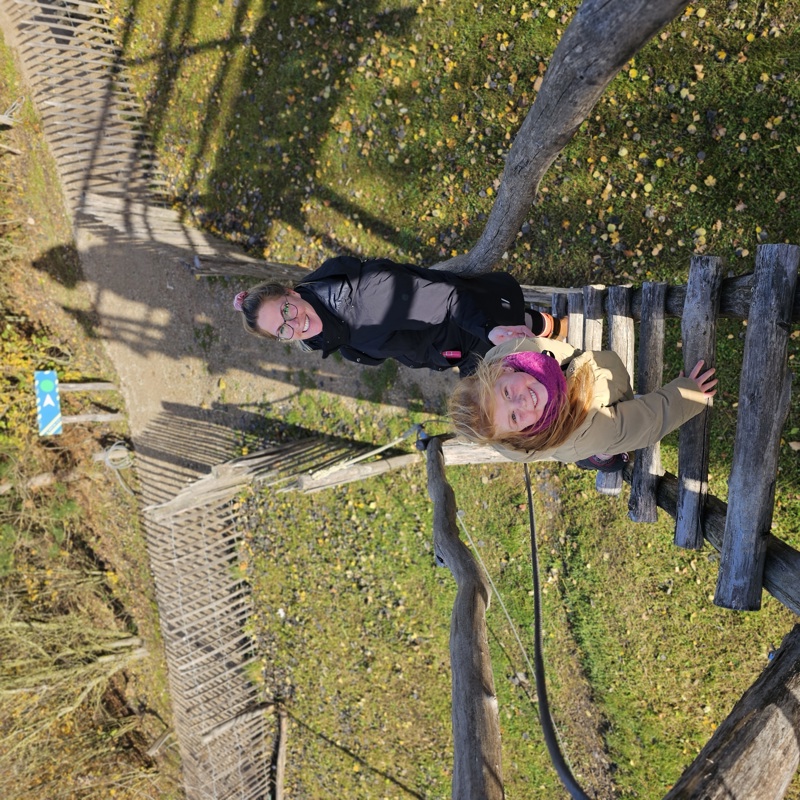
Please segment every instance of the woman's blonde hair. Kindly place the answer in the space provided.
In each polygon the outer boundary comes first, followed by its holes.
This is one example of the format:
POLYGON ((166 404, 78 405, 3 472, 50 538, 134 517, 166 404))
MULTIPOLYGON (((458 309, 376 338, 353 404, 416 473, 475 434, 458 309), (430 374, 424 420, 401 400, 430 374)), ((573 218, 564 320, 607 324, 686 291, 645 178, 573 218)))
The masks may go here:
POLYGON ((474 374, 460 381, 450 398, 448 412, 456 431, 472 441, 482 444, 501 444, 510 448, 523 451, 540 451, 554 448, 564 443, 585 421, 593 396, 593 375, 589 362, 581 366, 567 379, 567 392, 566 399, 552 424, 545 429, 534 434, 528 433, 524 430, 497 434, 494 423, 495 399, 494 388, 504 369, 504 355, 481 360, 474 374))

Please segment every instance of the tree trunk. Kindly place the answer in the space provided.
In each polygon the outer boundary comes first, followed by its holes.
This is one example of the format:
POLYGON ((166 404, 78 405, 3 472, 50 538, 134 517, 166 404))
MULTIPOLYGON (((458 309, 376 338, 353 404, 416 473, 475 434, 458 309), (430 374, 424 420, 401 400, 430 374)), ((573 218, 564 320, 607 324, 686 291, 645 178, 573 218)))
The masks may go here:
POLYGON ((785 638, 773 661, 743 696, 672 790, 667 794, 665 800, 727 800, 731 798, 758 798, 762 800, 777 800, 783 798, 800 760, 800 626, 796 626, 785 638))
POLYGON ((540 90, 509 151, 497 198, 481 237, 470 252, 441 263, 436 267, 470 275, 477 275, 492 269, 512 243, 534 200, 540 182, 547 170, 587 117, 611 80, 648 40, 682 12, 688 3, 683 0, 584 0, 563 35, 551 60, 540 90))

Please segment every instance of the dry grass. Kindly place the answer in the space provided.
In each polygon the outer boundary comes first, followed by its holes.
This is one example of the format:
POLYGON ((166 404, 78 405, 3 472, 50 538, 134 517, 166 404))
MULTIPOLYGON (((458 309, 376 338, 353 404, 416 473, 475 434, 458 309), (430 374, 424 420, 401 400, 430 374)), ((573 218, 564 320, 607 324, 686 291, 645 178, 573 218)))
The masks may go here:
MULTIPOLYGON (((85 308, 88 302, 75 287, 78 265, 65 212, 58 204, 58 183, 30 103, 24 103, 19 124, 0 133, 0 140, 20 152, 0 158, 0 218, 20 222, 0 227, 2 390, 0 406, 0 796, 9 800, 54 800, 61 798, 176 798, 182 796, 176 752, 169 749, 152 757, 145 752, 170 723, 165 671, 141 533, 137 527, 136 503, 111 474, 91 459, 112 438, 124 437, 124 427, 104 432, 73 425, 60 437, 37 437, 32 370, 56 368, 62 380, 80 380, 86 376, 115 377, 100 347, 65 309, 85 308), (31 479, 45 475, 51 480, 40 487, 31 479)), ((0 44, 0 106, 5 107, 22 95, 9 51, 0 44)), ((63 410, 68 414, 73 403, 92 404, 93 398, 64 398, 63 410)), ((119 403, 119 396, 102 400, 119 403)))

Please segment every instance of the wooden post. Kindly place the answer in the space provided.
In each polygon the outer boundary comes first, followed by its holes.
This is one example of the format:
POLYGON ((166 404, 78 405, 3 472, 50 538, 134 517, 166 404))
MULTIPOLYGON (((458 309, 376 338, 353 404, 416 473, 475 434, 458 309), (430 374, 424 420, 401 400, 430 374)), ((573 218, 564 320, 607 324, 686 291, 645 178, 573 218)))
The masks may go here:
MULTIPOLYGON (((646 282, 642 288, 642 312, 637 389, 639 394, 646 394, 660 387, 662 383, 664 342, 664 308, 666 284, 662 283, 646 282)), ((657 518, 657 504, 656 491, 659 478, 663 472, 660 456, 660 443, 636 451, 631 494, 629 501, 629 518, 636 522, 655 522, 657 518)))
MULTIPOLYGON (((585 320, 584 327, 584 349, 589 350, 601 350, 603 346, 603 306, 607 291, 603 285, 590 285, 584 287, 583 291, 585 320)), ((595 487, 598 493, 608 496, 618 496, 621 492, 623 481, 621 474, 617 472, 609 473, 597 471, 595 487)))
POLYGON ((603 304, 606 293, 605 285, 588 285, 583 288, 584 310, 584 350, 601 350, 603 345, 603 304))
POLYGON ((796 625, 785 638, 773 661, 741 698, 689 768, 666 796, 665 800, 727 800, 731 798, 757 798, 761 800, 779 800, 783 798, 800 761, 800 626, 796 625))
POLYGON ((568 303, 566 294, 557 292, 553 292, 551 296, 551 313, 558 319, 568 318, 568 303))
POLYGON ((800 255, 800 247, 791 245, 762 245, 757 248, 755 280, 746 336, 739 395, 739 409, 732 467, 729 483, 729 504, 719 573, 714 604, 737 610, 756 610, 760 609, 766 537, 771 527, 780 436, 789 406, 791 377, 787 369, 788 337, 800 255))
MULTIPOLYGON (((771 534, 766 537, 766 555, 764 573, 764 588, 775 598, 796 615, 800 615, 800 552, 771 534)), ((710 494, 702 514, 702 525, 705 538, 718 551, 722 550, 723 537, 727 512, 727 504, 710 494)), ((658 483, 658 506, 674 517, 676 512, 678 485, 677 477, 666 472, 658 483)), ((629 465, 624 472, 625 480, 632 481, 633 468, 629 465)))
MULTIPOLYGON (((610 349, 617 353, 627 370, 633 386, 635 347, 634 322, 630 314, 630 304, 631 288, 624 286, 610 286, 607 293, 608 337, 608 345, 610 349)), ((599 493, 609 496, 618 496, 621 492, 623 481, 622 472, 608 473, 598 472, 596 480, 596 488, 599 493)))
POLYGON ((289 721, 287 711, 283 708, 279 708, 278 751, 275 770, 275 800, 283 800, 284 796, 284 790, 286 766, 286 760, 288 733, 288 725, 289 721))
MULTIPOLYGON (((719 318, 747 319, 752 293, 753 273, 724 279, 722 283, 719 313, 719 318)), ((572 288, 545 286, 523 285, 522 290, 527 305, 549 304, 553 295, 558 294, 565 296, 580 290, 572 288)), ((686 285, 668 286, 665 303, 665 313, 667 317, 680 318, 683 313, 686 290, 686 285)), ((630 306, 630 315, 635 321, 641 319, 642 289, 633 289, 631 293, 630 306)), ((795 291, 792 314, 792 322, 800 322, 800 284, 795 291)))
MULTIPOLYGON (((699 550, 703 545, 703 537, 700 525, 700 513, 708 493, 708 465, 710 434, 710 414, 708 408, 686 423, 679 429, 679 460, 678 475, 680 483, 674 540, 676 546, 699 550)), ((704 359, 707 368, 716 365, 716 326, 722 279, 722 260, 712 256, 692 256, 685 303, 681 322, 684 372, 687 376, 699 359, 704 359)))
POLYGON ((568 296, 568 331, 567 342, 577 349, 584 349, 584 330, 583 295, 580 293, 570 293, 568 296))
POLYGON ((607 312, 608 316, 609 348, 618 354, 629 373, 632 387, 634 385, 635 339, 634 322, 631 312, 631 298, 633 291, 630 286, 610 286, 608 290, 607 312))
POLYGON ((485 615, 489 600, 489 587, 481 570, 469 550, 460 540, 457 529, 455 496, 445 477, 442 449, 438 438, 432 438, 427 447, 428 492, 433 503, 433 528, 435 553, 451 571, 458 585, 451 621, 450 646, 452 677, 452 717, 454 748, 454 762, 452 792, 453 800, 501 800, 504 796, 502 779, 499 716, 487 639, 485 615))

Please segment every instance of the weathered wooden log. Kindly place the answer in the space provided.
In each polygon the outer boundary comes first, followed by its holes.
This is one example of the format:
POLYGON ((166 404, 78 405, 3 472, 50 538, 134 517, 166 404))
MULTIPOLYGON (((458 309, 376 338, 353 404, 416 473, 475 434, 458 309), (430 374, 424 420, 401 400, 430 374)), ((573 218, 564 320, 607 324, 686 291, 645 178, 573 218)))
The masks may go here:
POLYGON ((502 778, 499 716, 487 639, 485 614, 489 601, 489 586, 483 573, 470 552, 458 536, 455 496, 444 475, 444 458, 439 440, 433 437, 427 448, 428 491, 433 504, 434 551, 454 575, 458 589, 451 620, 450 643, 452 678, 452 717, 454 748, 454 762, 452 792, 453 800, 500 800, 504 795, 502 778))
POLYGON ((583 297, 582 293, 570 293, 567 298, 568 312, 568 327, 567 342, 577 349, 584 349, 584 316, 583 297))
POLYGON ((666 796, 664 800, 728 800, 732 798, 757 798, 761 800, 779 800, 783 798, 800 761, 800 625, 796 625, 784 639, 773 660, 737 703, 692 764, 666 796))
POLYGON ((561 319, 568 318, 568 309, 567 296, 564 294, 553 292, 551 295, 551 300, 550 304, 551 312, 556 318, 561 319))
MULTIPOLYGON (((585 287, 583 291, 584 307, 584 350, 603 350, 603 307, 607 289, 600 285, 590 285, 585 287)), ((601 494, 609 496, 617 496, 621 491, 623 481, 620 473, 610 473, 598 471, 596 477, 596 491, 601 494)))
MULTIPOLYGON (((638 394, 648 394, 661 386, 663 375, 664 331, 664 300, 666 292, 666 283, 647 282, 643 286, 642 321, 640 328, 640 341, 637 388, 638 394)), ((629 518, 636 522, 655 522, 657 518, 656 490, 659 477, 662 473, 659 442, 636 452, 631 494, 629 500, 629 518)))
POLYGON ((286 767, 286 758, 288 738, 289 719, 286 710, 281 707, 279 714, 278 749, 275 771, 275 800, 283 800, 284 796, 284 791, 286 767))
POLYGON ((618 354, 630 376, 632 387, 634 384, 635 346, 635 338, 634 321, 631 314, 630 304, 633 291, 630 286, 612 286, 608 288, 607 304, 609 348, 618 354))
POLYGON ((762 245, 757 249, 755 281, 745 342, 739 394, 739 406, 732 467, 729 482, 729 505, 720 568, 714 602, 723 607, 739 610, 756 610, 760 608, 765 537, 771 526, 781 430, 789 408, 791 378, 787 366, 787 353, 792 303, 796 288, 800 248, 792 245, 762 245))
MULTIPOLYGON (((753 273, 724 279, 722 283, 718 316, 722 318, 747 319, 752 293, 753 273)), ((522 289, 527 303, 534 305, 549 302, 553 294, 566 295, 582 291, 576 288, 524 285, 522 289)), ((667 317, 678 318, 682 317, 686 294, 686 285, 668 286, 665 301, 665 313, 667 317)), ((642 289, 636 289, 632 291, 630 306, 630 316, 635 320, 641 320, 642 289)), ((795 292, 792 310, 792 322, 800 322, 800 287, 795 292)))
MULTIPOLYGON (((708 464, 710 433, 710 411, 707 407, 703 412, 681 426, 679 433, 679 462, 678 473, 680 483, 674 542, 679 547, 698 549, 704 544, 700 523, 700 512, 708 493, 708 464)), ((682 323, 682 344, 684 363, 684 371, 687 376, 699 360, 703 359, 707 368, 716 364, 716 323, 722 277, 722 260, 712 256, 692 256, 682 323)))
MULTIPOLYGON (((753 274, 723 279, 720 297, 719 317, 747 319, 752 294, 753 274)), ((681 317, 685 306, 687 286, 681 285, 669 287, 665 301, 665 313, 671 317, 681 317)), ((632 298, 631 311, 634 318, 639 319, 641 315, 641 291, 636 291, 632 298)))
POLYGON ((583 288, 584 314, 584 350, 603 350, 603 305, 606 292, 605 286, 599 285, 588 285, 583 288))
MULTIPOLYGON (((632 290, 629 286, 612 286, 607 289, 606 302, 608 318, 608 347, 619 355, 628 372, 633 386, 635 354, 635 341, 634 322, 630 314, 630 298, 632 290)), ((607 473, 598 472, 596 483, 596 489, 599 493, 609 496, 618 496, 621 492, 623 481, 621 472, 607 473)))
POLYGON ((91 413, 72 415, 62 415, 62 424, 71 424, 97 422, 111 422, 125 420, 125 413, 109 412, 111 413, 91 413))
MULTIPOLYGON (((553 304, 557 298, 563 298, 563 301, 559 299, 558 302, 566 302, 567 295, 571 293, 581 293, 582 289, 576 288, 567 289, 563 287, 543 286, 531 286, 521 285, 523 296, 526 306, 547 308, 551 308, 555 311, 553 304)), ((563 309, 566 310, 566 304, 563 309)), ((564 316, 563 312, 560 316, 564 316)))
POLYGON ((84 391, 88 392, 95 391, 109 391, 117 389, 116 384, 109 382, 66 383, 59 382, 59 391, 63 392, 76 391, 84 391))
MULTIPOLYGON (((766 556, 763 576, 764 588, 775 598, 796 615, 800 615, 800 552, 796 550, 786 543, 770 534, 766 538, 766 556)), ((722 549, 723 537, 727 512, 727 504, 710 494, 702 513, 701 522, 705 539, 718 551, 722 549)), ((665 472, 658 483, 657 500, 660 508, 675 517, 677 505, 678 483, 677 476, 665 472)), ((628 465, 623 473, 625 480, 630 483, 633 477, 633 467, 628 465)))
POLYGON ((292 482, 285 487, 286 491, 296 490, 305 493, 314 493, 329 488, 365 479, 404 467, 419 460, 422 455, 417 452, 386 457, 373 462, 354 464, 335 471, 327 471, 322 475, 309 474, 297 476, 292 482))

